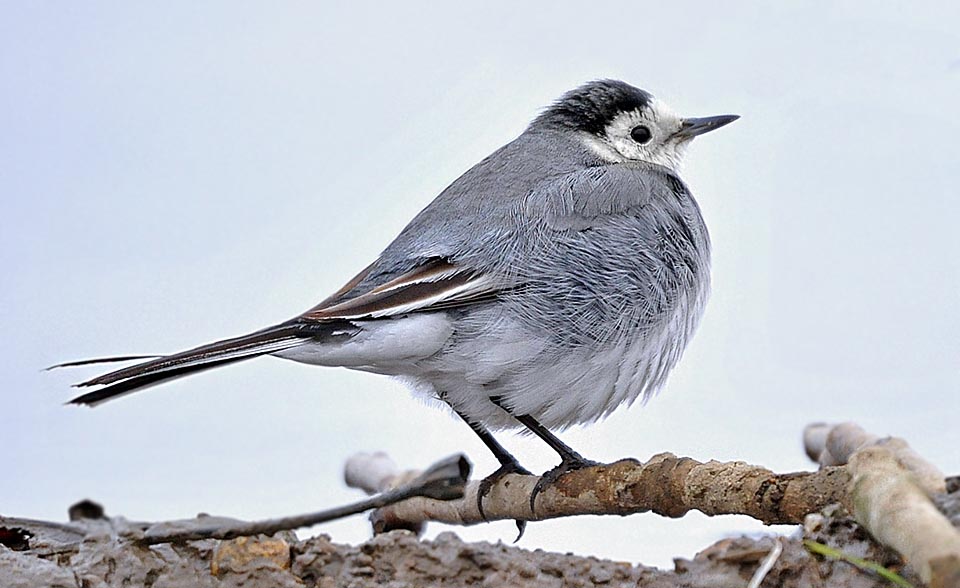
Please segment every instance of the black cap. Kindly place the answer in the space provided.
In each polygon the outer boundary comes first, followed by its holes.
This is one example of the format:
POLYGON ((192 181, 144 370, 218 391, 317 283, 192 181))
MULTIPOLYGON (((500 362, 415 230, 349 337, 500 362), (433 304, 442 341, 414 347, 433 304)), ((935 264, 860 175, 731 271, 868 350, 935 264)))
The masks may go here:
POLYGON ((616 80, 597 80, 585 84, 566 93, 534 120, 531 126, 556 126, 598 134, 620 113, 634 111, 648 107, 653 100, 653 96, 645 91, 616 80))

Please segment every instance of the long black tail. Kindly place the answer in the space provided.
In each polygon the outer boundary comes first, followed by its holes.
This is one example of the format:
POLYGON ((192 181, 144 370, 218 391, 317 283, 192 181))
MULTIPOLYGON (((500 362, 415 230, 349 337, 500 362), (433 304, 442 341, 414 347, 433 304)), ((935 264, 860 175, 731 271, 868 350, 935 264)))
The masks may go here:
POLYGON ((314 330, 297 321, 290 321, 246 335, 216 342, 171 355, 164 356, 111 372, 76 385, 77 387, 106 386, 70 400, 70 404, 94 406, 144 388, 194 373, 294 347, 316 336, 314 330))

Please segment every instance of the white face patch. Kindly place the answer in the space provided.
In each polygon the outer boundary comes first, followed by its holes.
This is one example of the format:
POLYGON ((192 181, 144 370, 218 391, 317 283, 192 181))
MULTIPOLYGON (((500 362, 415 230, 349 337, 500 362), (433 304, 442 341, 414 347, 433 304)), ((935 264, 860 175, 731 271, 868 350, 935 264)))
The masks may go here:
POLYGON ((600 136, 589 134, 584 135, 584 141, 589 148, 601 158, 612 163, 631 161, 642 161, 664 166, 678 173, 689 140, 677 137, 676 133, 681 129, 682 118, 661 102, 654 100, 646 109, 619 113, 606 127, 600 136), (644 143, 637 142, 631 135, 633 129, 641 125, 649 129, 650 139, 644 143))

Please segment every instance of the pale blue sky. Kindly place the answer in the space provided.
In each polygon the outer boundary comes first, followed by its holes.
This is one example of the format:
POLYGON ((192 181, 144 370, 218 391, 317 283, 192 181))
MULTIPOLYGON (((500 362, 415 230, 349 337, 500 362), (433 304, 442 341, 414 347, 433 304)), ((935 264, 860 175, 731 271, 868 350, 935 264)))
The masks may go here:
MULTIPOLYGON (((960 8, 954 2, 770 3, 492 3, 464 6, 224 2, 68 3, 5 2, 0 9, 0 333, 0 451, 5 477, 0 487, 1 513, 61 520, 69 503, 86 496, 104 502, 109 512, 137 519, 185 518, 201 511, 250 518, 313 510, 358 498, 341 484, 342 462, 356 450, 388 450, 403 467, 416 467, 462 449, 485 475, 495 463, 466 426, 419 402, 388 378, 264 359, 187 379, 92 410, 61 406, 73 394, 68 385, 98 371, 40 372, 58 361, 113 354, 168 352, 262 327, 309 308, 367 264, 420 208, 474 162, 517 135, 542 106, 585 80, 612 76, 646 88, 689 115, 740 113, 742 120, 697 142, 689 154, 685 177, 702 205, 714 241, 714 293, 700 331, 661 396, 563 438, 590 458, 605 460, 669 451, 702 459, 741 459, 784 471, 809 467, 800 448, 800 430, 809 421, 854 419, 876 433, 901 435, 948 472, 960 472, 957 421, 960 380, 960 203, 957 186, 960 175, 960 8)), ((654 516, 581 518, 532 524, 520 545, 665 565, 725 534, 762 528, 744 517, 707 518, 695 514, 676 521, 654 516)), ((533 469, 552 466, 552 452, 531 439, 507 436, 504 442, 533 469)), ((365 520, 357 518, 321 528, 339 541, 359 542, 369 533, 365 520)), ((468 539, 513 539, 511 522, 457 531, 468 539)))

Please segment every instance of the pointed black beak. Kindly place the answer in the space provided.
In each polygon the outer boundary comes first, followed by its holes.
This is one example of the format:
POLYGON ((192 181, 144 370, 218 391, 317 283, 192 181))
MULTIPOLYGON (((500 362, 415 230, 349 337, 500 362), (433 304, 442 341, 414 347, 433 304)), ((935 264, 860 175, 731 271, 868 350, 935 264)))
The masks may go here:
POLYGON ((682 121, 681 128, 674 136, 687 140, 705 133, 712 131, 735 121, 740 118, 739 115, 721 115, 716 116, 697 118, 687 118, 682 121))

